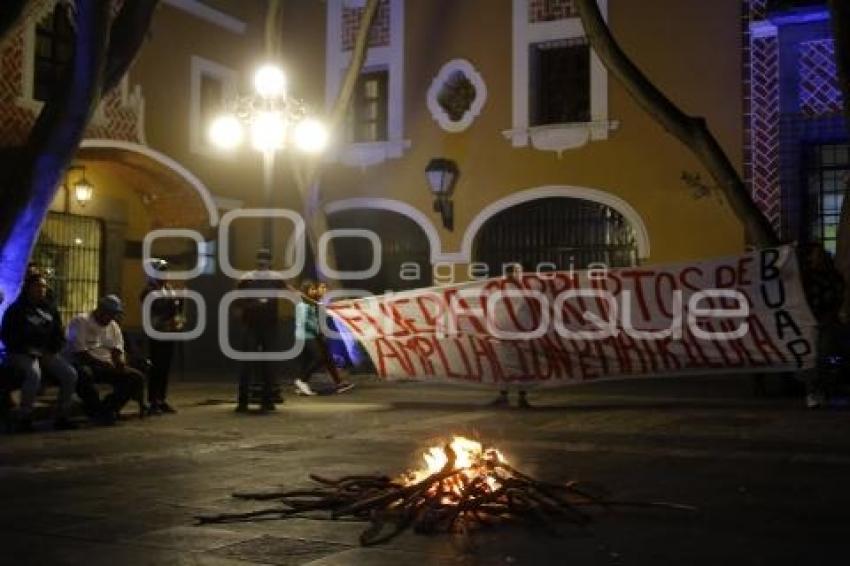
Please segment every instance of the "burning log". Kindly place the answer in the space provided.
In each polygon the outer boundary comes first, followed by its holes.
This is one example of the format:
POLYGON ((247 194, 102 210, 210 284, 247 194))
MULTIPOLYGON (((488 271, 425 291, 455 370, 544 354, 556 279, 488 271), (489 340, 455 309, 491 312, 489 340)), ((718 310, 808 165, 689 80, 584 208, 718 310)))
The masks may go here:
POLYGON ((616 501, 608 499, 604 491, 595 486, 576 482, 550 483, 537 480, 512 467, 499 451, 463 437, 456 437, 443 447, 434 447, 424 454, 425 467, 394 479, 381 475, 352 475, 334 479, 311 474, 310 478, 320 487, 312 489, 233 494, 241 500, 277 501, 279 506, 248 512, 197 517, 200 524, 281 519, 295 516, 314 517, 316 512, 323 512, 322 518, 349 519, 370 522, 369 527, 361 534, 360 542, 364 547, 385 542, 411 528, 419 533, 458 532, 466 533, 477 528, 505 522, 528 522, 551 530, 555 524, 564 522, 580 526, 590 524, 592 517, 585 509, 629 506, 694 511, 693 507, 669 503, 616 501))

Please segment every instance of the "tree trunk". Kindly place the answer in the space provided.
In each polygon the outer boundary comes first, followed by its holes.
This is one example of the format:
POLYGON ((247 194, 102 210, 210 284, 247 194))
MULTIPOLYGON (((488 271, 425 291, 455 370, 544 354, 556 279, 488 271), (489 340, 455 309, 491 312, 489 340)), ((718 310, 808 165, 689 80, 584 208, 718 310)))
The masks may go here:
MULTIPOLYGON (((306 237, 314 256, 318 253, 318 239, 329 230, 328 221, 321 204, 320 189, 320 172, 321 157, 299 157, 299 161, 292 160, 294 175, 303 206, 303 214, 306 226, 306 237)), ((362 14, 350 64, 348 68, 341 88, 330 114, 327 126, 331 140, 340 138, 340 130, 351 102, 355 87, 366 58, 369 34, 376 13, 381 0, 368 0, 362 14)), ((270 19, 280 22, 280 13, 271 5, 267 17, 267 40, 275 35, 268 32, 270 19)), ((325 255, 328 266, 335 269, 337 265, 335 253, 331 244, 325 255)), ((326 274, 320 272, 319 276, 332 286, 339 287, 339 282, 333 280, 326 274)), ((267 45, 267 49, 274 49, 273 45, 267 45)))
POLYGON ((282 32, 283 8, 280 0, 269 0, 266 14, 264 31, 266 55, 273 61, 279 60, 282 50, 282 32))
POLYGON ((690 149, 714 179, 723 192, 730 206, 745 227, 748 243, 763 247, 776 245, 778 240, 772 227, 764 215, 753 201, 740 176, 708 128, 705 119, 686 115, 653 84, 629 58, 617 43, 604 20, 595 0, 575 0, 588 41, 606 67, 619 81, 636 102, 669 132, 690 149))
MULTIPOLYGON (((846 125, 846 131, 850 136, 850 4, 845 0, 829 0, 833 33, 835 41, 835 50, 838 75, 843 97, 844 113, 846 125)), ((841 314, 844 320, 850 319, 850 175, 845 180, 845 189, 839 224, 837 247, 835 262, 846 283, 844 301, 841 314)))
POLYGON ((0 317, 9 301, 16 295, 44 218, 67 169, 75 154, 89 122, 104 92, 104 77, 110 68, 110 80, 116 84, 128 67, 140 45, 157 0, 126 0, 115 22, 111 37, 109 26, 111 2, 100 0, 75 0, 74 54, 68 71, 44 105, 29 134, 24 147, 7 151, 7 156, 14 156, 13 165, 4 171, 0 197, 4 203, 0 214, 0 290, 7 300, 0 307, 0 317))

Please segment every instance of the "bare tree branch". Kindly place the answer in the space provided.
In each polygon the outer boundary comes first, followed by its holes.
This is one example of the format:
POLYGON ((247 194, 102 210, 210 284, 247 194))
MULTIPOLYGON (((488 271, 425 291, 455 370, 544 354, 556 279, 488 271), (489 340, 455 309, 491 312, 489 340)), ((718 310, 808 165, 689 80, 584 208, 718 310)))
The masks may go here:
POLYGON ((137 55, 150 27, 153 15, 160 0, 126 0, 113 23, 109 35, 109 45, 103 89, 103 93, 107 93, 120 83, 137 55))
POLYGON ((283 10, 280 0, 268 0, 268 4, 265 22, 265 43, 266 53, 269 58, 274 61, 278 60, 281 54, 283 10))
MULTIPOLYGON (((363 11, 349 66, 329 117, 328 128, 331 140, 337 138, 353 96, 355 88, 367 55, 369 35, 381 0, 369 0, 363 11)), ((322 209, 319 191, 320 157, 303 160, 303 164, 294 164, 296 181, 303 204, 306 227, 306 234, 312 250, 316 251, 319 237, 328 230, 327 218, 322 209)), ((326 259, 329 266, 335 269, 337 265, 334 250, 329 247, 326 259)))
POLYGON ((752 200, 740 176, 708 128, 704 118, 688 116, 658 89, 628 57, 618 44, 604 20, 595 0, 575 0, 589 42, 606 67, 620 82, 636 102, 669 132, 677 138, 693 152, 723 191, 732 209, 744 225, 749 242, 761 246, 774 246, 779 241, 771 225, 752 200))

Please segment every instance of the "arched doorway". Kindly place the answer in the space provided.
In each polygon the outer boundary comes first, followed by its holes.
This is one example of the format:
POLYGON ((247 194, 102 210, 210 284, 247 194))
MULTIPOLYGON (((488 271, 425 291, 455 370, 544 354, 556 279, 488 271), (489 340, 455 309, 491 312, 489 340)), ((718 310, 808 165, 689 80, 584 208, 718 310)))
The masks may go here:
MULTIPOLYGON (((390 210, 358 208, 334 211, 327 216, 330 229, 361 229, 370 230, 377 234, 381 242, 381 260, 379 273, 372 278, 359 281, 343 281, 346 287, 366 290, 375 294, 381 294, 387 291, 397 291, 432 286, 432 271, 430 242, 425 232, 418 223, 406 216, 390 210)), ((362 238, 340 238, 333 239, 339 271, 354 271, 368 269, 373 259, 371 246, 362 238)))
POLYGON ((560 270, 585 268, 592 263, 601 263, 611 267, 622 267, 636 264, 638 259, 638 246, 634 229, 622 214, 606 204, 580 198, 548 197, 520 203, 505 209, 488 219, 476 234, 473 247, 473 261, 487 263, 492 276, 501 275, 505 264, 520 263, 525 271, 534 271, 542 264, 553 264, 560 270))
MULTIPOLYGON (((119 294, 126 302, 125 328, 138 329, 141 325, 141 314, 137 298, 146 281, 142 266, 142 241, 150 230, 164 228, 183 228, 195 230, 209 240, 218 221, 218 212, 206 187, 193 175, 172 159, 148 147, 119 140, 84 140, 58 191, 41 231, 31 259, 36 266, 48 275, 60 312, 66 320, 72 315, 92 309, 101 293, 119 294), (72 185, 84 178, 93 188, 91 201, 80 202, 75 199, 72 185)), ((170 238, 158 241, 153 253, 168 259, 179 268, 188 268, 198 261, 198 252, 191 240, 170 238)))

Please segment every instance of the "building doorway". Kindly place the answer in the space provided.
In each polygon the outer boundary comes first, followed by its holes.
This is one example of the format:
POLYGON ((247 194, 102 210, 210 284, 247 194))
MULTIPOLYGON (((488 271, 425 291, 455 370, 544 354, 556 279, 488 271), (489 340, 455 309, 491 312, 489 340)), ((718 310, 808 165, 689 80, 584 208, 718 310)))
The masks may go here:
MULTIPOLYGON (((393 211, 378 209, 349 209, 335 212, 329 215, 328 220, 331 229, 368 229, 379 235, 382 248, 380 270, 376 276, 362 281, 343 281, 346 287, 366 290, 375 294, 382 294, 387 291, 399 291, 431 286, 433 282, 430 245, 426 234, 416 222, 406 216, 393 211)), ((371 245, 362 238, 338 238, 333 240, 339 270, 352 271, 368 269, 373 259, 371 245)))
POLYGON ((44 222, 31 259, 45 274, 55 297, 56 305, 65 323, 76 314, 93 310, 100 295, 102 276, 103 238, 103 222, 96 218, 54 212, 50 212, 44 222))
POLYGON ((491 276, 501 276, 506 264, 520 263, 525 271, 546 270, 564 270, 585 268, 592 263, 601 263, 613 268, 636 265, 638 260, 638 247, 634 230, 627 219, 612 207, 596 202, 579 198, 552 197, 538 199, 518 204, 500 212, 488 220, 479 231, 474 241, 473 250, 473 261, 487 263, 491 276))

